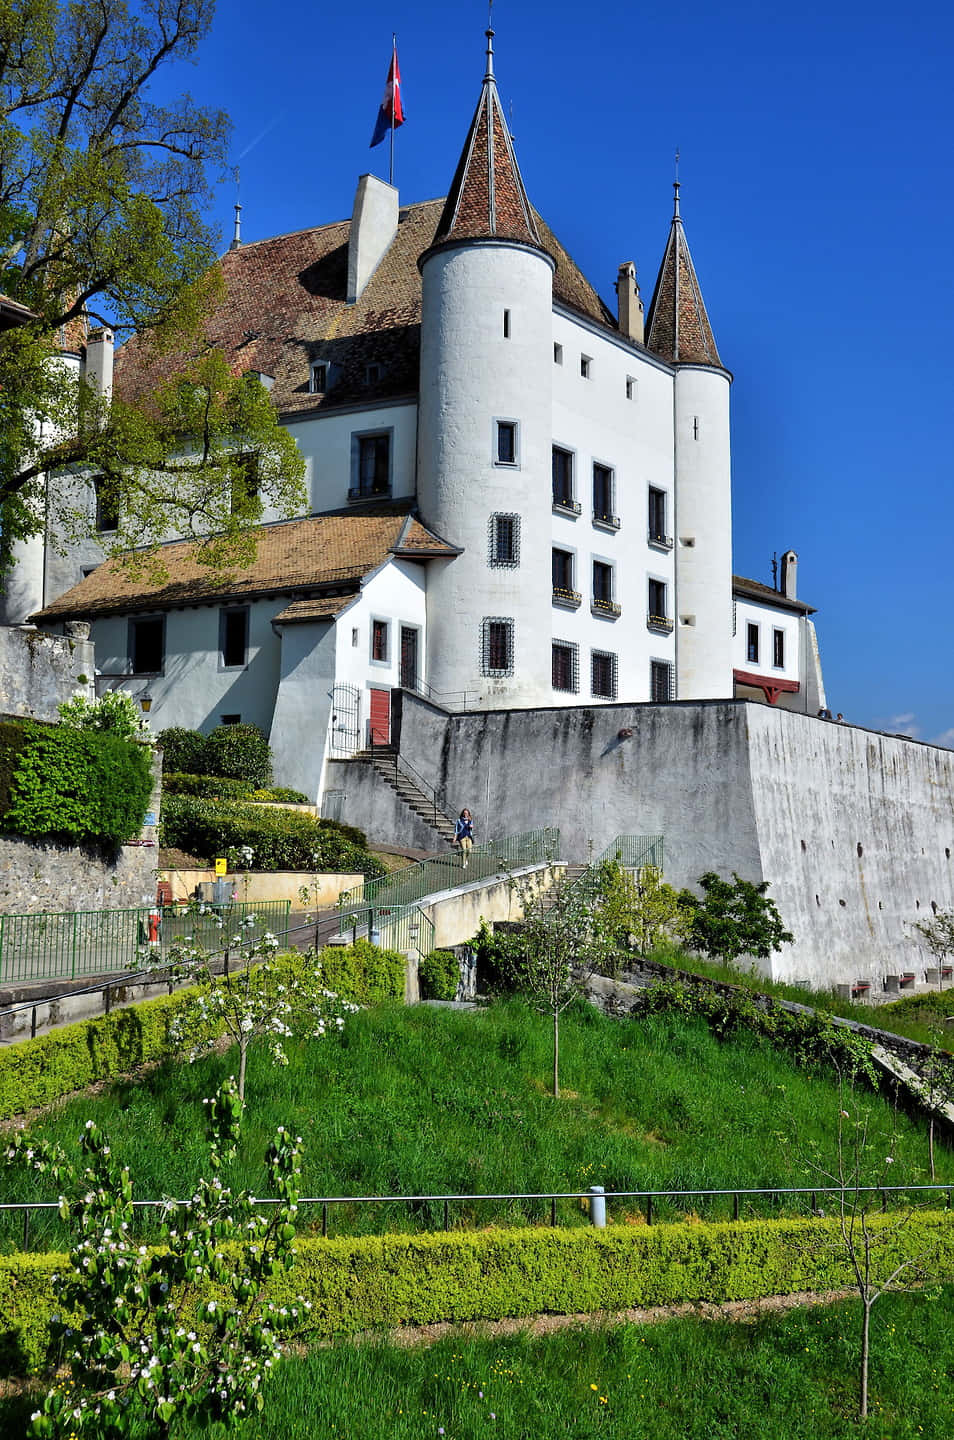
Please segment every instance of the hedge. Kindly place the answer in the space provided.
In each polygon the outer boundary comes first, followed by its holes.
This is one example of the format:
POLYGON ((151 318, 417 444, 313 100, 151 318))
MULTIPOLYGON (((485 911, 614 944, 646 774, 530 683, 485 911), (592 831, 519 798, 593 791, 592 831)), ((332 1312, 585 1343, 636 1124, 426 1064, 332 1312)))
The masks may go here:
POLYGON ((157 742, 163 751, 164 766, 169 772, 197 774, 206 773, 205 755, 207 740, 201 732, 183 727, 167 727, 158 733, 157 742))
POLYGON ((247 781, 256 787, 268 786, 272 778, 271 752, 267 738, 258 726, 251 724, 239 724, 217 726, 208 736, 205 752, 205 763, 208 773, 247 781))
POLYGON ((248 781, 212 775, 173 771, 163 775, 163 795, 183 795, 218 800, 231 800, 297 804, 308 804, 307 796, 301 792, 285 787, 274 786, 257 789, 248 781))
POLYGON ((144 819, 152 790, 151 756, 147 748, 106 732, 82 731, 66 726, 21 721, 22 742, 17 742, 9 723, 3 726, 0 788, 5 796, 0 826, 5 832, 31 838, 56 838, 75 843, 93 843, 114 849, 138 833, 144 819))
MULTIPOLYGON (((755 1299, 772 1295, 852 1287, 849 1262, 836 1248, 838 1219, 766 1219, 728 1223, 560 1229, 548 1228, 329 1239, 303 1238, 296 1244, 297 1264, 270 1281, 269 1299, 285 1305, 301 1294, 311 1301, 316 1338, 398 1325, 502 1319, 544 1313, 571 1314, 693 1302, 755 1299)), ((63 1255, 0 1256, 0 1373, 22 1375, 41 1366, 46 1354, 49 1316, 56 1311, 49 1278, 68 1263, 63 1255)), ((871 1229, 892 1229, 892 1238, 879 1252, 885 1261, 918 1257, 927 1247, 931 1276, 939 1281, 954 1280, 954 1227, 947 1212, 919 1212, 898 1227, 898 1215, 869 1215, 871 1229)))
POLYGON ((242 865, 241 848, 248 845, 255 852, 251 867, 258 871, 293 870, 300 871, 359 872, 370 878, 384 873, 382 865, 353 838, 365 839, 361 832, 329 820, 314 819, 310 814, 232 802, 207 800, 175 794, 165 799, 161 818, 160 845, 180 848, 187 853, 210 860, 224 854, 232 865, 242 865))
MULTIPOLYGON (((61 1027, 36 1038, 0 1048, 0 1120, 8 1119, 104 1080, 110 1080, 150 1062, 158 1061, 178 1053, 166 1038, 169 1021, 190 1002, 196 991, 190 989, 142 1002, 78 1024, 61 1027)), ((352 947, 329 947, 321 955, 325 984, 346 999, 363 1006, 404 999, 404 957, 397 952, 374 948, 365 940, 352 947)))
POLYGON ((448 1001, 455 1000, 460 982, 460 967, 456 956, 452 952, 441 950, 433 950, 421 959, 418 973, 421 998, 448 1001))

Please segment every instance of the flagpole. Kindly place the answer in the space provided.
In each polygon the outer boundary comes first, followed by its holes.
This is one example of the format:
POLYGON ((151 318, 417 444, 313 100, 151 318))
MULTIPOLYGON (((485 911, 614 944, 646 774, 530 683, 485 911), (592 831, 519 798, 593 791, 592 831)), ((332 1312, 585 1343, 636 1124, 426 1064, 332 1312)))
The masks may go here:
POLYGON ((396 32, 392 32, 392 73, 390 144, 389 175, 389 182, 393 187, 394 171, 394 145, 395 123, 395 107, 394 86, 396 74, 396 32))

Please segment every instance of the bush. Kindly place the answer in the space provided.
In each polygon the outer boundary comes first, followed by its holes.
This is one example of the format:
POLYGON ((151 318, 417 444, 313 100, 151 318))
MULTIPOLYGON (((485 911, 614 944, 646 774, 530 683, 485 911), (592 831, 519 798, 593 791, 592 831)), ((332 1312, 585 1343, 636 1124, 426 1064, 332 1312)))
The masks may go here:
POLYGON ((266 736, 257 726, 250 724, 221 725, 211 732, 206 743, 206 769, 208 774, 247 781, 254 787, 264 787, 269 785, 272 777, 271 752, 266 736))
POLYGON ((72 728, 88 731, 107 732, 128 740, 134 740, 147 731, 147 724, 140 706, 128 693, 116 690, 109 690, 98 699, 92 700, 82 695, 75 695, 70 701, 59 704, 58 711, 61 722, 72 728))
POLYGON ((250 782, 202 774, 174 772, 163 774, 163 796, 182 795, 217 800, 244 800, 251 799, 253 792, 250 782))
POLYGON ((686 889, 678 897, 684 913, 686 943, 689 949, 708 955, 726 965, 733 965, 745 956, 764 958, 795 940, 793 934, 785 929, 775 903, 767 895, 769 881, 755 883, 743 880, 735 873, 732 882, 726 881, 713 872, 706 872, 698 882, 704 893, 702 900, 686 889))
POLYGON ((251 868, 261 871, 287 870, 313 872, 361 873, 370 878, 383 874, 382 864, 345 834, 346 827, 299 812, 266 809, 252 805, 172 795, 164 802, 160 838, 162 846, 176 847, 209 862, 218 855, 226 856, 231 867, 247 868, 240 851, 247 846, 254 852, 251 868))
POLYGON ((342 998, 366 1006, 394 1001, 404 1003, 406 958, 399 952, 373 946, 368 940, 360 939, 350 946, 326 946, 319 952, 324 983, 342 998))
POLYGON ((11 720, 0 721, 0 826, 10 804, 10 793, 13 777, 20 759, 28 744, 28 734, 22 722, 11 720))
POLYGON ((421 998, 448 1001, 456 999, 460 978, 460 967, 456 956, 449 951, 433 950, 420 960, 418 973, 421 998))
POLYGON ((173 773, 204 774, 206 770, 206 753, 207 739, 201 732, 181 727, 169 727, 158 733, 157 742, 162 748, 164 768, 173 773))
POLYGON ((310 804, 308 797, 303 793, 290 788, 274 786, 252 790, 251 798, 258 802, 297 804, 310 804))
POLYGON ((152 792, 151 753, 147 748, 109 733, 77 730, 64 725, 48 726, 25 720, 22 725, 25 740, 16 757, 8 783, 6 809, 0 820, 3 831, 31 838, 57 838, 72 843, 90 843, 114 849, 140 831, 152 792))

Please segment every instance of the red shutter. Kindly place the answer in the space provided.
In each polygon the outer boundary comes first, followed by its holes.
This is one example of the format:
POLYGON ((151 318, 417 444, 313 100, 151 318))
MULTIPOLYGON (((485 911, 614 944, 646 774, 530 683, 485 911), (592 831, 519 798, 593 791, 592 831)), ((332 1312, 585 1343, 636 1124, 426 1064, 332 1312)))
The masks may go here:
POLYGON ((389 744, 390 734, 390 690, 371 688, 370 693, 370 719, 369 724, 372 744, 384 745, 389 744))

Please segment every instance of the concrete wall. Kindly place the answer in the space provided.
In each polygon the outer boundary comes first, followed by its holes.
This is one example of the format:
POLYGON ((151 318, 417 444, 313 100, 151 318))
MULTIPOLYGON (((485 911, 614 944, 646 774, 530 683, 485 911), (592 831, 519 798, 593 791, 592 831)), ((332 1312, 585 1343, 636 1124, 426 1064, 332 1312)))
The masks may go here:
MULTIPOLYGON (((477 931, 482 918, 489 922, 504 921, 520 921, 523 913, 520 899, 507 879, 477 881, 465 888, 431 896, 420 905, 435 926, 434 948, 446 948, 469 941, 477 931)), ((544 865, 514 871, 516 877, 525 878, 532 891, 549 888, 554 878, 565 867, 544 865)))
MULTIPOLYGON (((226 876, 240 901, 254 903, 277 900, 287 900, 297 907, 301 906, 299 891, 303 886, 310 892, 306 908, 313 908, 316 903, 316 879, 317 883, 317 905, 319 909, 334 906, 342 892, 356 887, 364 882, 363 874, 323 874, 316 876, 309 872, 254 872, 246 876, 242 873, 226 876)), ((187 901, 193 899, 199 883, 215 881, 216 877, 213 867, 182 870, 162 870, 159 878, 168 881, 172 888, 172 896, 174 901, 187 901)))
POLYGON ((124 846, 113 861, 98 858, 79 848, 0 836, 0 914, 31 913, 134 908, 155 900, 157 851, 153 847, 124 846))
POLYGON ((0 713, 54 721, 58 719, 58 706, 80 691, 91 697, 94 668, 94 647, 88 639, 48 634, 33 628, 0 626, 0 713), (85 685, 78 682, 80 674, 88 677, 85 685))
MULTIPOLYGON (((563 860, 582 861, 603 849, 617 833, 664 834, 666 879, 677 886, 692 885, 705 870, 771 883, 771 893, 797 942, 771 961, 771 974, 825 985, 868 977, 879 989, 883 974, 926 966, 929 956, 915 941, 914 923, 954 904, 954 752, 762 705, 740 702, 678 703, 664 706, 618 705, 451 716, 404 694, 400 750, 416 769, 446 790, 449 811, 470 806, 481 842, 548 824, 561 827, 563 860)), ((345 791, 343 816, 383 843, 408 838, 391 826, 405 824, 388 792, 364 765, 339 765, 334 784, 345 791)))

